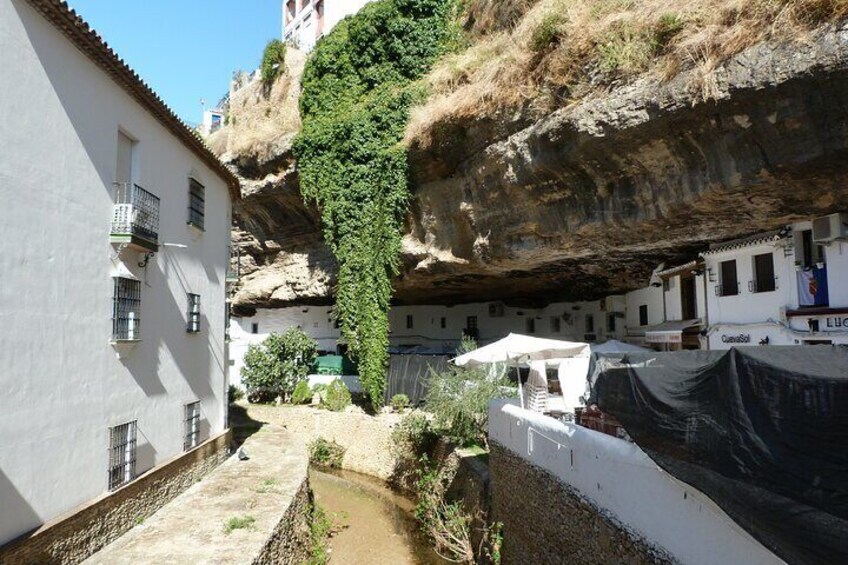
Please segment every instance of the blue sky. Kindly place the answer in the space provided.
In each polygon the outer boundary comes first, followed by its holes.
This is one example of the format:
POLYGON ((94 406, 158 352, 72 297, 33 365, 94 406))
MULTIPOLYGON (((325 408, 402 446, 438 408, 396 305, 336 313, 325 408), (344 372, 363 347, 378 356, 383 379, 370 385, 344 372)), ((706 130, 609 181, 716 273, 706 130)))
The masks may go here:
POLYGON ((281 24, 281 0, 67 0, 70 4, 163 99, 184 120, 193 124, 201 121, 201 97, 210 108, 227 92, 232 74, 236 69, 252 70, 258 67, 263 49, 268 40, 279 37, 281 24))

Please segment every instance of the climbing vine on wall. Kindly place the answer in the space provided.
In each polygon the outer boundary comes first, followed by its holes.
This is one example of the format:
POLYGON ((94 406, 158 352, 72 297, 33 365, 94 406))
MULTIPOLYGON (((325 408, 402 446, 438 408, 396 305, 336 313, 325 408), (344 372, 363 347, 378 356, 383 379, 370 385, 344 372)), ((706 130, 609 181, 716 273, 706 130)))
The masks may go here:
POLYGON ((339 264, 336 306, 342 333, 358 363, 361 381, 376 408, 383 403, 388 343, 388 311, 392 294, 392 280, 398 271, 402 229, 409 196, 406 150, 400 144, 412 104, 424 95, 415 82, 452 43, 455 33, 452 23, 457 0, 379 0, 364 7, 355 17, 343 21, 315 47, 304 72, 300 105, 304 128, 295 143, 301 190, 305 199, 317 201, 322 214, 324 237, 339 264))

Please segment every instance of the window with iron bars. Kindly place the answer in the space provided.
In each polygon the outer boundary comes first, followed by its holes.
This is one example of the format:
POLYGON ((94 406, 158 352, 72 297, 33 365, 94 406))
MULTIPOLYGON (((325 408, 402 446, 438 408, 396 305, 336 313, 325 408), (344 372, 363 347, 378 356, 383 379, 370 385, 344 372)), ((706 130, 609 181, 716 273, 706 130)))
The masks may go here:
POLYGON ((205 209, 205 187, 194 179, 190 179, 188 218, 188 223, 200 229, 204 229, 205 209))
POLYGON ((199 445, 200 441, 200 401, 196 401, 185 405, 184 424, 184 451, 187 451, 199 445))
POLYGON ((132 421, 127 423, 110 428, 108 480, 109 490, 114 490, 130 482, 135 478, 137 446, 137 421, 132 421))
POLYGON ((140 319, 141 285, 140 281, 127 278, 117 277, 114 279, 113 302, 113 320, 112 339, 117 341, 124 340, 140 340, 140 319))
POLYGON ((188 304, 187 321, 187 332, 192 333, 198 333, 200 330, 200 295, 189 293, 187 295, 188 304))

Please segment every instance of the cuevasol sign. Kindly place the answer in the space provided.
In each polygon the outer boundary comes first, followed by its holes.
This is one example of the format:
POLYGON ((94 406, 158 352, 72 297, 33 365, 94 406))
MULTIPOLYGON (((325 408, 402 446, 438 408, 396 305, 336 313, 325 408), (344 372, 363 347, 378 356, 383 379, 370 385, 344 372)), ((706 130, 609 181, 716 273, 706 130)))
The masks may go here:
POLYGON ((751 334, 738 334, 734 335, 722 334, 721 339, 722 343, 731 344, 747 344, 751 342, 751 334))

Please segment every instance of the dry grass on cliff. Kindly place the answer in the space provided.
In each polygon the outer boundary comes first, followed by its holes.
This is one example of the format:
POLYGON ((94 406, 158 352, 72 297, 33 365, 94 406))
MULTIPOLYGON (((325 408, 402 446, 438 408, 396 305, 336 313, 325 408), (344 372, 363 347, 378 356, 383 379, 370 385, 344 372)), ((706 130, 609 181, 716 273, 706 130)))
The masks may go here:
POLYGON ((848 0, 472 0, 469 6, 467 27, 475 41, 467 50, 444 57, 425 79, 432 95, 425 104, 414 109, 405 140, 426 148, 432 141, 433 134, 441 125, 518 112, 534 117, 584 97, 588 93, 650 73, 667 80, 684 69, 694 69, 691 87, 707 99, 715 93, 715 69, 730 57, 765 39, 802 40, 807 32, 823 23, 848 17, 848 0))
POLYGON ((231 98, 227 125, 208 138, 207 143, 215 153, 225 159, 248 156, 262 162, 281 154, 291 143, 301 126, 298 103, 301 79, 306 59, 304 53, 288 48, 285 61, 286 71, 269 88, 257 81, 237 91, 231 98))

